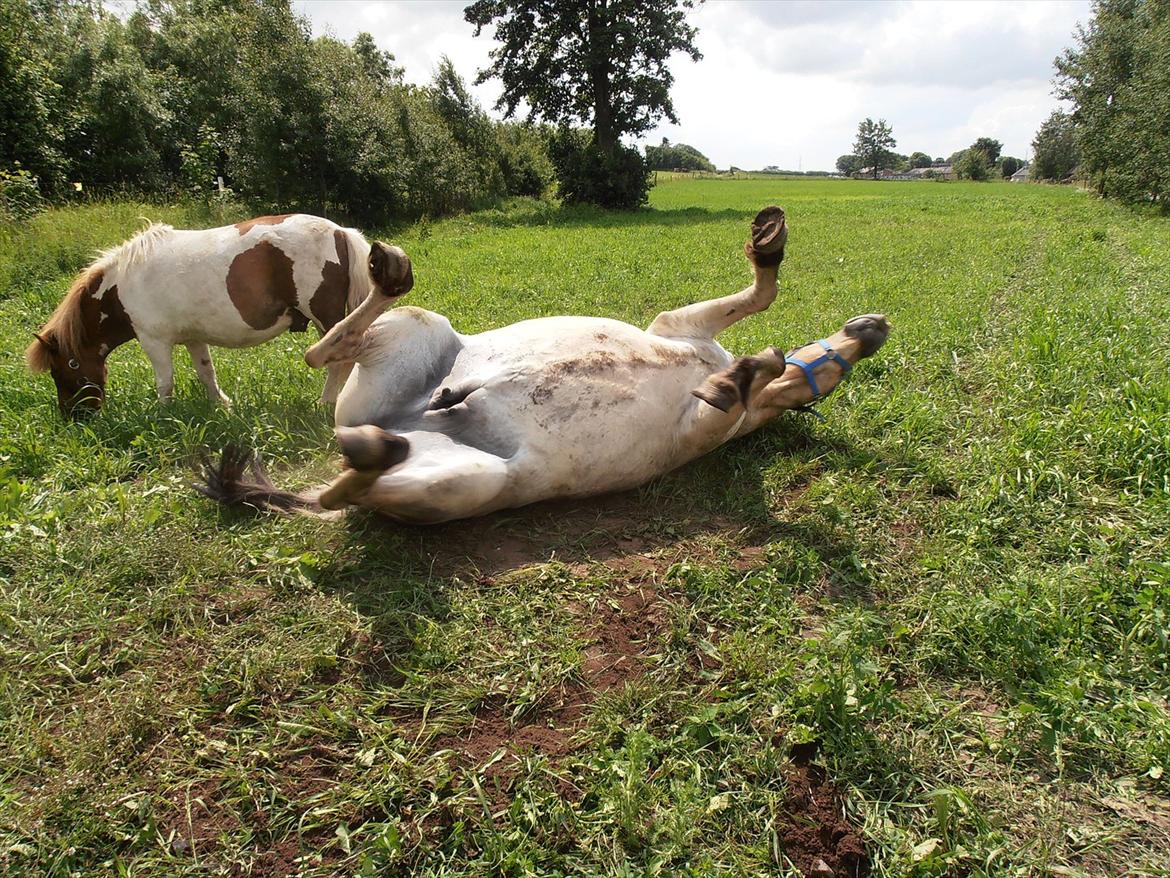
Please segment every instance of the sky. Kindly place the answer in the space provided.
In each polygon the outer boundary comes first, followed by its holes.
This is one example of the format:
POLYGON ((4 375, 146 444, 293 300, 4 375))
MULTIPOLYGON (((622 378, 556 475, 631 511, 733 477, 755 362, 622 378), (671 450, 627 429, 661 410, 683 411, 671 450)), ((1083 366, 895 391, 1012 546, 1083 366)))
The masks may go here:
MULTIPOLYGON (((656 144, 664 137, 695 146, 720 167, 832 170, 839 155, 850 152, 859 120, 885 118, 892 127, 899 153, 921 152, 946 157, 984 135, 1002 141, 1005 155, 1029 157, 1032 136, 1050 112, 1061 104, 1052 94, 1053 59, 1072 42, 1076 26, 1091 19, 1090 0, 785 0, 708 0, 689 15, 703 60, 677 56, 669 63, 675 79, 672 95, 679 124, 662 123, 638 142, 656 144)), ((405 68, 408 82, 428 82, 441 56, 446 53, 470 85, 494 44, 487 31, 477 39, 461 14, 466 2, 441 0, 294 0, 293 7, 311 20, 315 36, 327 33, 348 41, 364 29, 405 68)), ((471 88, 489 113, 501 90, 498 81, 471 88)))

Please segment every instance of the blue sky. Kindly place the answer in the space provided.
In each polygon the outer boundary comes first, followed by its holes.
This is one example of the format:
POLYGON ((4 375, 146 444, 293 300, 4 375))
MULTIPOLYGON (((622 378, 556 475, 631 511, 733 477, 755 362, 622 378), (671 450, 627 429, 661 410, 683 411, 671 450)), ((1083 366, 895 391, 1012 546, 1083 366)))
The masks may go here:
MULTIPOLYGON (((1025 157, 1036 129, 1058 103, 1052 95, 1053 58, 1072 41, 1076 25, 1090 20, 1089 0, 993 2, 989 0, 857 0, 768 2, 764 0, 709 0, 691 14, 703 60, 675 59, 673 99, 681 124, 661 126, 644 139, 656 144, 663 136, 698 147, 719 166, 831 169, 838 155, 849 152, 859 119, 884 117, 892 124, 900 152, 922 151, 945 157, 983 135, 1002 140, 1005 153, 1025 157)), ((294 0, 294 9, 310 18, 315 32, 351 39, 362 29, 371 32, 380 46, 396 55, 411 82, 427 82, 442 54, 448 54, 468 82, 487 62, 492 43, 487 34, 477 39, 462 17, 463 1, 294 0)), ((488 110, 500 92, 494 82, 473 89, 488 110)))

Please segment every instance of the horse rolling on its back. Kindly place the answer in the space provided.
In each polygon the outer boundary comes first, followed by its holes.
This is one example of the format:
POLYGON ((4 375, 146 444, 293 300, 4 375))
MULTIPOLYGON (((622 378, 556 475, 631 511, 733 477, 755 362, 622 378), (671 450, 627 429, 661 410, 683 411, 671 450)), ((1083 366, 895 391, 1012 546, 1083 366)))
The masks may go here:
MULTIPOLYGON (((34 372, 52 372, 62 413, 69 416, 82 409, 99 409, 104 401, 108 354, 122 344, 136 337, 153 366, 159 398, 169 400, 173 390, 173 346, 184 344, 213 402, 230 402, 218 386, 208 345, 236 348, 261 344, 287 330, 303 331, 310 321, 324 334, 365 298, 371 286, 366 265, 371 247, 360 233, 315 216, 294 214, 264 217, 208 230, 180 230, 158 223, 102 256, 82 272, 27 350, 27 363, 34 372)), ((350 365, 331 366, 321 401, 332 404, 349 371, 350 365)), ((406 293, 412 282, 409 272, 397 294, 406 293)))

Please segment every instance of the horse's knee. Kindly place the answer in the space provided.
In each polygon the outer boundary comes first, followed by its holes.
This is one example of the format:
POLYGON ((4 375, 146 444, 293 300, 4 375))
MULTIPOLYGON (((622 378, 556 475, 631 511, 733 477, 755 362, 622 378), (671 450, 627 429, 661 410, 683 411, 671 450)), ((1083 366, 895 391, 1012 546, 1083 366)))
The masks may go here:
POLYGON ((704 384, 691 391, 693 395, 723 412, 728 412, 738 404, 746 408, 755 394, 770 381, 783 374, 786 365, 781 354, 773 347, 753 356, 739 358, 728 367, 708 377, 704 384))
POLYGON ((409 453, 410 444, 405 438, 388 432, 374 425, 367 425, 355 427, 338 427, 335 432, 343 453, 350 468, 362 472, 383 471, 404 461, 409 453))

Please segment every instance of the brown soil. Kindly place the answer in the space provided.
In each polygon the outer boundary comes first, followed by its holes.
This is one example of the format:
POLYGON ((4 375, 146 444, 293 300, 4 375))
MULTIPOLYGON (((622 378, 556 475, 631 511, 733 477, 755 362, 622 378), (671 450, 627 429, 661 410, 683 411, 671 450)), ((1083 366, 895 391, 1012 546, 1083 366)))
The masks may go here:
POLYGON ((824 777, 823 772, 816 766, 794 762, 787 774, 789 790, 779 831, 784 854, 807 876, 828 876, 825 866, 836 876, 862 878, 870 874, 870 861, 863 842, 850 822, 844 817, 841 795, 824 777))
POLYGON ((579 680, 566 685, 555 703, 539 706, 513 726, 507 705, 499 700, 490 700, 478 712, 472 725, 464 732, 437 737, 432 743, 436 749, 450 749, 460 754, 460 761, 470 765, 483 764, 502 749, 505 756, 491 766, 487 776, 508 782, 517 755, 521 753, 541 753, 554 761, 578 749, 574 737, 584 724, 587 710, 599 694, 623 686, 644 674, 644 659, 650 653, 669 616, 665 599, 652 589, 639 588, 598 604, 594 611, 581 605, 572 609, 581 616, 594 613, 589 628, 592 644, 586 649, 579 680))
MULTIPOLYGON (((298 858, 311 855, 318 861, 327 862, 341 858, 340 852, 329 847, 330 834, 324 830, 315 830, 303 836, 295 835, 278 840, 263 841, 270 833, 269 823, 263 810, 241 816, 224 801, 231 793, 221 779, 210 778, 187 787, 173 789, 165 795, 172 807, 160 814, 160 832, 164 838, 170 837, 174 853, 200 856, 201 861, 214 862, 221 849, 220 838, 240 833, 246 823, 256 837, 255 859, 247 870, 234 863, 230 875, 247 875, 251 878, 283 878, 299 872, 298 858)), ((303 802, 335 783, 335 757, 324 748, 313 746, 278 769, 277 774, 282 780, 282 792, 290 801, 303 802)))
POLYGON ((613 563, 620 566, 636 558, 662 571, 682 557, 696 557, 710 535, 722 535, 733 541, 744 525, 723 517, 697 513, 691 505, 676 499, 665 498, 648 514, 644 500, 634 491, 579 500, 547 501, 530 506, 446 524, 417 527, 386 523, 400 537, 407 536, 420 563, 435 575, 450 576, 470 570, 487 577, 529 565, 555 560, 568 564, 613 563))

